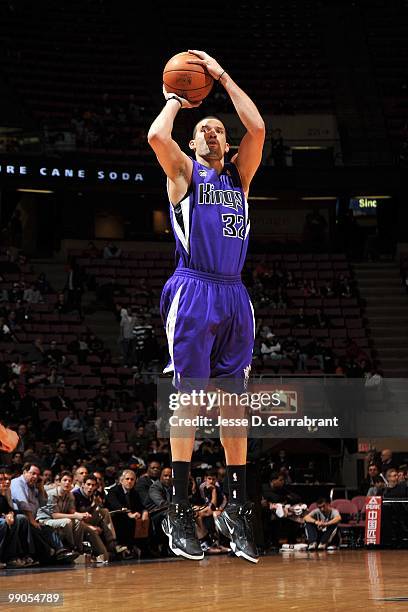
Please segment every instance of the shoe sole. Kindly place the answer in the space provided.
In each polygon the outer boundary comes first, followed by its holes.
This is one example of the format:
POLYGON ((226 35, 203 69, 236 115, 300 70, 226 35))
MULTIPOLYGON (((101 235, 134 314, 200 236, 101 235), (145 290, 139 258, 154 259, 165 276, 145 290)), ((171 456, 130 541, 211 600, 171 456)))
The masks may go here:
POLYGON ((169 541, 169 546, 173 553, 177 556, 181 556, 190 560, 196 560, 198 561, 204 559, 204 552, 199 556, 190 555, 183 550, 178 548, 173 545, 173 541, 172 534, 168 532, 166 521, 163 521, 162 526, 164 533, 168 537, 169 541))

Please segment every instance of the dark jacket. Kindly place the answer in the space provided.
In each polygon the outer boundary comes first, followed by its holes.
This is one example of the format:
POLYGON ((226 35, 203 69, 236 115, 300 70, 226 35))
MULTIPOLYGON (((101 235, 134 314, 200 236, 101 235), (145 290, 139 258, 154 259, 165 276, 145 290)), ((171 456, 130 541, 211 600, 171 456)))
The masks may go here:
POLYGON ((134 488, 129 491, 127 496, 121 484, 120 483, 108 489, 106 504, 109 510, 119 510, 123 508, 127 508, 132 512, 138 512, 142 513, 144 509, 142 502, 138 493, 135 488, 134 488))
POLYGON ((153 479, 146 475, 139 478, 135 486, 135 489, 138 493, 141 501, 143 505, 144 509, 150 509, 154 507, 154 505, 149 495, 149 490, 154 481, 153 479))
POLYGON ((8 498, 0 493, 0 517, 14 511, 12 507, 9 502, 8 498))
POLYGON ((167 505, 171 502, 172 494, 172 487, 165 487, 163 483, 157 480, 150 486, 149 491, 149 498, 153 503, 155 508, 167 505))

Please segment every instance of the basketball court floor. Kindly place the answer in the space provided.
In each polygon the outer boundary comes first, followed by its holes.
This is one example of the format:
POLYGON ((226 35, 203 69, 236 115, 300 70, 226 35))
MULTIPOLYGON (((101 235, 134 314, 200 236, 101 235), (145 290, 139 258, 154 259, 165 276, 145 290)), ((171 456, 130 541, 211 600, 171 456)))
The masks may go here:
POLYGON ((53 609, 74 612, 143 612, 151 611, 186 612, 192 610, 262 612, 300 611, 311 612, 386 610, 408 610, 408 588, 407 569, 408 551, 368 550, 341 550, 336 552, 286 553, 262 557, 258 564, 254 565, 230 556, 206 557, 201 563, 173 558, 160 561, 120 563, 99 567, 78 564, 68 568, 45 568, 29 570, 9 570, 0 577, 1 610, 42 610, 53 609), (60 593, 63 597, 63 604, 56 607, 48 605, 15 605, 6 603, 5 596, 10 593, 60 593))

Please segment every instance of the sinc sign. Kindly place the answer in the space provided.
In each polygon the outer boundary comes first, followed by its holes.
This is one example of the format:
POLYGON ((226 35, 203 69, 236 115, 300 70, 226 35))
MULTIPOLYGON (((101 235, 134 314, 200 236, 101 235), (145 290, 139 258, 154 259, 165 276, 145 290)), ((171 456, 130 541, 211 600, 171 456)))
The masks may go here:
POLYGON ((377 208, 377 200, 375 199, 371 199, 364 197, 365 198, 360 198, 358 201, 359 208, 377 208))

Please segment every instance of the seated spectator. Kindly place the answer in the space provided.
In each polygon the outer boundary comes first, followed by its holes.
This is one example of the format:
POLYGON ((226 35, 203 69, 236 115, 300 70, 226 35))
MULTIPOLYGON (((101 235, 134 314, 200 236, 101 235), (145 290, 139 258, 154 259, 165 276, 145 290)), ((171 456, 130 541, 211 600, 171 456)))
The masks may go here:
POLYGON ((56 396, 50 399, 50 406, 52 410, 59 411, 74 410, 75 408, 74 404, 72 400, 66 396, 65 387, 58 387, 56 396))
POLYGON ((47 380, 47 376, 39 370, 36 363, 32 363, 27 365, 25 369, 24 375, 24 381, 28 389, 34 389, 45 384, 47 380))
POLYGON ((119 543, 124 544, 127 548, 132 549, 136 546, 138 539, 136 531, 136 525, 137 521, 141 521, 141 530, 148 531, 149 521, 149 515, 143 504, 139 494, 135 487, 136 479, 136 474, 131 470, 125 470, 120 474, 119 483, 108 489, 107 505, 110 510, 116 512, 112 516, 119 543))
POLYGON ((20 451, 24 453, 28 447, 35 445, 35 435, 30 431, 25 423, 18 424, 17 433, 19 437, 19 442, 16 450, 20 451))
POLYGON ((398 483, 404 483, 408 482, 408 466, 407 464, 403 464, 398 467, 398 483))
POLYGON ((71 491, 72 487, 73 477, 71 473, 67 471, 62 471, 60 477, 60 484, 56 487, 47 491, 48 499, 46 505, 40 507, 37 513, 37 518, 40 523, 57 530, 63 543, 70 548, 75 549, 82 554, 83 550, 84 533, 88 527, 84 522, 85 519, 90 519, 91 515, 87 512, 77 512, 75 508, 75 499, 71 491))
POLYGON ((46 467, 43 471, 41 476, 45 491, 46 489, 46 492, 48 488, 53 488, 55 486, 53 483, 53 474, 51 469, 47 468, 46 467))
POLYGON ((97 467, 103 469, 110 465, 115 465, 119 463, 120 459, 119 455, 115 452, 111 450, 109 444, 103 443, 99 446, 97 453, 94 458, 94 462, 97 467))
POLYGON ((97 486, 97 480, 94 475, 89 475, 84 478, 83 484, 78 488, 73 489, 73 493, 75 500, 75 506, 77 511, 83 513, 88 513, 91 518, 84 519, 89 528, 84 535, 86 540, 90 542, 95 556, 96 563, 107 563, 109 560, 109 553, 116 554, 123 553, 125 549, 117 543, 104 514, 100 511, 99 507, 95 502, 95 493, 97 486))
POLYGON ((387 485, 384 490, 383 495, 384 498, 403 498, 408 499, 408 485, 405 479, 399 482, 398 475, 398 470, 395 468, 390 468, 386 470, 385 478, 386 476, 387 485))
POLYGON ((227 503, 227 497, 222 491, 217 480, 217 470, 206 470, 204 481, 200 484, 199 491, 203 506, 199 507, 194 506, 196 513, 196 526, 197 536, 201 544, 203 551, 208 554, 217 554, 221 552, 226 552, 230 550, 219 543, 219 538, 221 537, 215 529, 214 518, 221 514, 227 503))
POLYGON ((383 488, 385 483, 380 475, 380 471, 378 467, 375 463, 371 463, 368 467, 367 476, 362 482, 360 486, 360 491, 362 495, 377 495, 379 490, 383 488))
POLYGON ((106 499, 105 484, 103 473, 102 471, 94 471, 93 474, 95 477, 97 481, 97 486, 94 493, 95 497, 102 506, 105 506, 106 499))
POLYGON ((73 339, 67 345, 67 353, 77 356, 79 365, 83 365, 86 364, 86 360, 89 353, 87 344, 86 339, 86 333, 82 333, 80 338, 76 334, 73 339))
POLYGON ((96 394, 93 401, 94 403, 95 409, 105 412, 111 411, 113 407, 113 399, 109 394, 106 387, 101 387, 96 390, 96 394))
MULTIPOLYGON (((382 506, 381 529, 381 543, 387 546, 397 547, 401 547, 403 542, 408 536, 408 523, 407 516, 408 504, 401 501, 397 503, 384 503, 382 506)), ((398 471, 394 468, 389 468, 386 472, 387 485, 383 491, 383 500, 408 500, 408 484, 405 480, 400 482, 398 480, 398 471)))
POLYGON ((303 308, 299 308, 298 314, 292 317, 291 326, 295 328, 301 329, 302 328, 308 328, 309 326, 309 317, 305 315, 304 310, 303 308))
POLYGON ((148 463, 146 473, 141 476, 137 481, 135 489, 138 494, 144 509, 150 509, 154 505, 151 500, 149 496, 149 490, 152 484, 159 479, 161 471, 161 467, 160 463, 155 460, 153 460, 148 463))
POLYGON ((24 290, 23 297, 23 301, 24 301, 30 304, 35 304, 42 303, 43 299, 40 291, 37 286, 33 283, 32 283, 29 288, 24 290))
POLYGON ((336 547, 332 544, 337 532, 337 525, 341 520, 341 516, 338 510, 330 507, 329 501, 324 498, 320 498, 317 502, 317 508, 304 517, 306 531, 306 535, 308 543, 308 550, 330 550, 336 547))
POLYGON ((73 489, 71 490, 79 489, 83 484, 85 480, 88 475, 89 474, 88 469, 85 465, 82 464, 77 467, 73 475, 73 489))
POLYGON ((38 465, 27 463, 23 467, 23 471, 22 475, 12 480, 11 485, 11 495, 14 509, 19 514, 24 514, 27 518, 32 529, 29 531, 32 535, 35 548, 39 560, 46 563, 52 561, 73 561, 78 555, 64 548, 61 540, 56 532, 51 528, 41 524, 36 520, 36 516, 38 509, 46 504, 48 498, 41 480, 41 472, 38 465))
POLYGON ((167 467, 162 469, 159 479, 153 482, 149 489, 149 497, 154 505, 154 510, 161 509, 165 509, 170 504, 172 497, 172 472, 171 468, 167 467))
POLYGON ((279 360, 282 358, 281 349, 281 345, 278 339, 275 334, 269 333, 265 339, 261 344, 261 353, 263 361, 266 362, 269 360, 279 360))
POLYGON ((134 447, 138 446, 142 455, 146 455, 151 438, 146 434, 145 429, 143 425, 138 425, 134 430, 129 432, 128 436, 128 440, 130 444, 134 447))
POLYGON ((81 419, 80 419, 78 411, 74 409, 70 409, 68 415, 64 419, 62 425, 62 429, 71 439, 77 437, 81 444, 85 443, 84 442, 84 437, 83 435, 84 427, 81 419))
POLYGON ((275 548, 279 546, 281 539, 285 539, 290 543, 295 543, 298 532, 298 525, 289 519, 289 512, 286 506, 290 507, 300 503, 301 499, 295 494, 290 491, 285 485, 285 474, 277 471, 273 471, 270 476, 269 483, 269 487, 265 488, 261 502, 262 508, 262 518, 267 545, 275 548))
POLYGON ((49 348, 45 352, 45 358, 48 363, 54 366, 63 366, 67 365, 67 361, 66 357, 62 351, 57 347, 57 342, 54 340, 52 340, 49 348))
POLYGON ((220 514, 226 505, 227 503, 227 498, 225 494, 223 494, 217 481, 217 470, 206 470, 204 481, 200 485, 199 490, 201 498, 205 505, 211 509, 212 513, 220 514))
POLYGON ((58 487, 61 481, 61 476, 59 472, 56 473, 52 481, 45 485, 44 486, 45 491, 48 493, 48 490, 51 489, 55 489, 55 487, 58 487))
POLYGON ((297 369, 299 360, 300 351, 300 347, 299 343, 293 336, 289 335, 283 340, 282 345, 282 353, 284 357, 292 361, 294 370, 297 369))
POLYGON ((40 273, 36 282, 36 286, 42 295, 46 295, 54 292, 54 291, 47 279, 45 273, 40 273))
POLYGON ((73 461, 69 454, 68 444, 63 440, 59 440, 57 443, 54 456, 51 460, 50 467, 54 472, 70 471, 73 465, 73 461))
POLYGON ((121 454, 122 459, 132 470, 145 469, 146 465, 144 458, 140 456, 141 454, 141 449, 140 445, 134 446, 128 443, 126 452, 121 454))
POLYGON ((45 363, 46 359, 46 350, 42 342, 42 338, 38 337, 34 341, 28 350, 26 355, 26 359, 28 362, 39 363, 45 363))
POLYGON ((151 519, 153 535, 161 546, 161 556, 165 556, 167 553, 167 545, 168 541, 162 529, 162 522, 167 513, 167 510, 172 499, 172 470, 168 467, 164 467, 161 472, 160 479, 153 482, 149 490, 149 496, 154 505, 150 510, 150 519, 151 519))
POLYGON ((67 314, 70 312, 70 308, 65 298, 65 296, 63 292, 59 292, 57 297, 57 301, 54 305, 54 312, 56 313, 63 314, 67 314))
POLYGON ((30 530, 30 526, 26 516, 22 515, 17 515, 13 508, 10 491, 11 475, 4 467, 0 471, 0 567, 3 565, 14 569, 38 565, 38 562, 34 561, 35 551, 30 530))
POLYGON ((109 444, 113 437, 113 433, 111 427, 106 427, 103 423, 101 416, 95 416, 94 421, 92 426, 85 429, 85 440, 88 447, 93 450, 97 450, 101 444, 109 444))
POLYGON ((381 450, 381 459, 380 472, 385 476, 388 469, 392 468, 396 469, 397 465, 393 458, 393 453, 391 449, 386 449, 381 450))

